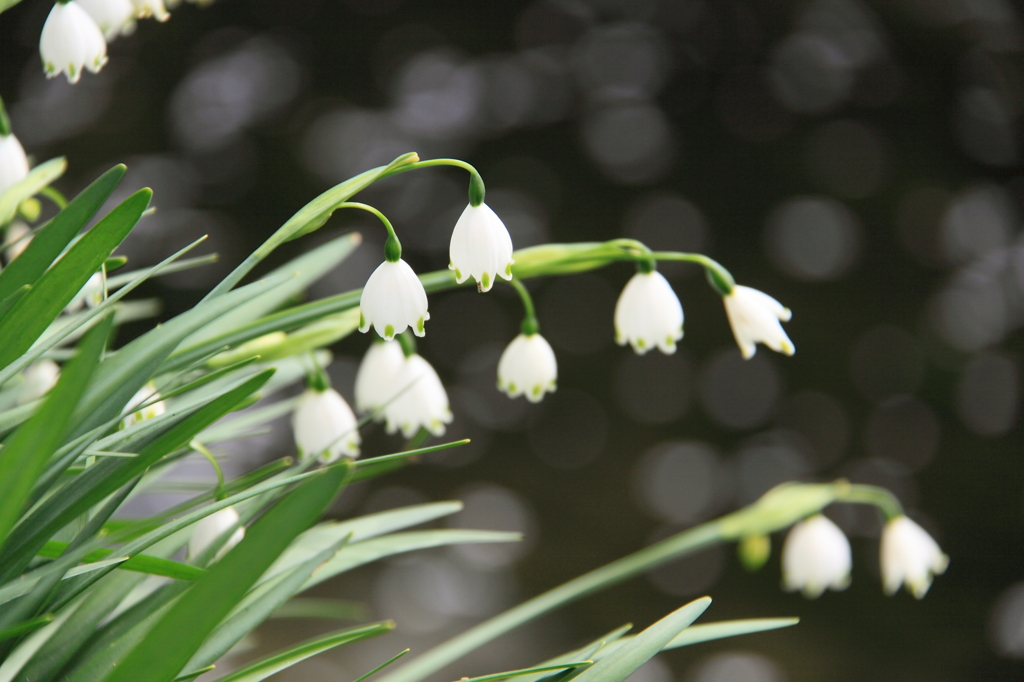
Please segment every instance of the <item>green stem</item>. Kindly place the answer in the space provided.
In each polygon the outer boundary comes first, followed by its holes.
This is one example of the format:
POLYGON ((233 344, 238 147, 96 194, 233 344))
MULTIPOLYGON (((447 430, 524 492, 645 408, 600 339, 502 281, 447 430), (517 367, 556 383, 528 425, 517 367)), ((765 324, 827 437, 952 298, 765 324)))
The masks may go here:
POLYGON ((396 339, 400 344, 405 357, 410 357, 417 353, 417 343, 411 331, 407 329, 407 330, 397 336, 396 339))
POLYGON ((10 121, 4 104, 2 98, 0 98, 0 136, 7 136, 11 134, 10 121))
POLYGON ((839 494, 837 501, 853 503, 871 504, 879 508, 888 521, 904 514, 902 506, 896 497, 888 490, 882 487, 860 484, 851 484, 848 489, 839 494))
POLYGON ((650 255, 657 260, 691 262, 701 265, 705 270, 709 282, 721 296, 729 295, 735 285, 735 280, 729 271, 716 261, 701 254, 677 252, 655 252, 650 255))
POLYGON ((538 333, 540 328, 536 315, 532 298, 524 284, 519 279, 513 279, 507 283, 514 288, 519 295, 523 305, 525 314, 521 326, 521 330, 524 335, 529 336, 538 333))
POLYGON ((197 440, 192 440, 189 445, 194 450, 204 455, 211 464, 215 471, 218 481, 215 497, 216 501, 224 500, 225 482, 222 470, 217 460, 210 450, 197 440))
POLYGON ((385 243, 385 257, 388 262, 397 262, 401 257, 402 251, 400 242, 391 223, 384 214, 374 207, 369 205, 358 202, 345 202, 338 205, 337 208, 354 208, 366 211, 373 214, 382 222, 388 233, 388 237, 385 243))
POLYGON ((381 175, 381 179, 400 173, 417 169, 438 166, 451 166, 461 168, 470 172, 469 201, 471 206, 478 206, 484 202, 485 194, 485 187, 479 172, 469 163, 457 159, 441 158, 419 161, 399 166, 381 175))

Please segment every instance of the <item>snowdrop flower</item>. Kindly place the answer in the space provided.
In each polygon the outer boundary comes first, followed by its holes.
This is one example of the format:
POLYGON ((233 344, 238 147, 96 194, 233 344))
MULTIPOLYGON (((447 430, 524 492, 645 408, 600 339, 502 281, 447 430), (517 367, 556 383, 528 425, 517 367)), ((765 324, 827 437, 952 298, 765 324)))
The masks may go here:
MULTIPOLYGON (((188 545, 188 556, 193 559, 201 554, 205 550, 219 537, 229 529, 239 523, 240 517, 235 509, 229 506, 205 517, 196 523, 188 545)), ((245 532, 244 526, 239 525, 235 531, 217 552, 214 561, 221 558, 244 538, 245 532)))
POLYGON ((397 375, 406 360, 399 341, 388 341, 371 343, 357 371, 354 388, 356 408, 359 412, 364 413, 380 409, 400 390, 396 383, 397 375))
POLYGON ((139 18, 145 18, 152 17, 161 22, 167 21, 170 15, 165 6, 163 0, 130 0, 135 10, 135 16, 139 18))
POLYGON ((482 203, 477 206, 468 205, 459 218, 454 228, 450 244, 450 261, 449 268, 455 272, 457 282, 461 283, 471 276, 478 282, 478 291, 485 292, 491 289, 496 275, 508 280, 512 280, 513 250, 511 238, 504 224, 491 208, 482 203))
POLYGON ((756 354, 756 343, 762 343, 773 350, 790 356, 794 354, 795 348, 780 324, 780 320, 788 322, 792 315, 791 311, 773 298, 755 289, 739 285, 735 285, 730 293, 723 297, 726 312, 736 341, 744 358, 749 359, 756 354))
POLYGON ((642 355, 656 346, 665 354, 673 354, 676 349, 676 341, 682 338, 684 316, 682 306, 667 280, 657 271, 636 273, 628 282, 618 298, 614 315, 616 340, 619 345, 631 344, 635 352, 642 355))
POLYGON ((430 364, 418 354, 413 354, 405 358, 395 380, 397 396, 384 407, 387 433, 394 433, 400 429, 404 437, 408 439, 415 435, 422 426, 435 436, 442 436, 445 431, 445 424, 450 423, 453 419, 447 394, 436 372, 430 364))
POLYGON ((131 411, 143 404, 148 402, 152 403, 139 410, 132 412, 121 421, 121 428, 127 428, 139 422, 165 414, 167 410, 167 404, 163 401, 153 382, 148 382, 136 393, 126 406, 126 410, 131 411))
POLYGON ((29 171, 29 164, 24 149, 15 135, 0 135, 0 194, 3 194, 6 190, 26 177, 29 171))
POLYGON ((135 8, 130 0, 75 0, 92 18, 103 33, 105 38, 108 42, 116 38, 119 33, 129 34, 135 29, 135 8))
POLYGON ((949 558, 941 550, 933 538, 920 526, 905 515, 901 515, 887 522, 881 537, 880 557, 884 591, 888 595, 894 594, 903 583, 917 599, 923 598, 931 586, 933 574, 942 574, 948 566, 949 558))
POLYGON ((77 83, 84 67, 96 74, 107 61, 106 50, 106 42, 100 29, 96 23, 78 3, 73 0, 67 3, 57 2, 52 8, 42 30, 40 40, 40 53, 47 77, 53 77, 64 71, 70 83, 77 83))
POLYGON ((787 536, 782 552, 783 587, 788 591, 801 590, 806 598, 817 598, 828 588, 835 590, 843 590, 850 584, 851 550, 847 538, 835 524, 823 515, 818 514, 794 525, 787 536))
POLYGON ((52 360, 44 359, 31 364, 24 372, 24 382, 19 389, 18 404, 26 404, 42 397, 57 383, 60 373, 60 367, 52 360))
POLYGON ((342 455, 354 458, 358 456, 361 440, 355 415, 343 397, 333 389, 319 391, 310 387, 303 393, 293 414, 292 425, 298 451, 301 458, 318 457, 321 462, 328 463, 338 460, 342 455))
POLYGON ((360 302, 360 331, 366 333, 372 326, 384 340, 391 340, 410 326, 416 335, 421 337, 425 335, 424 321, 431 319, 427 309, 427 296, 422 284, 410 266, 402 258, 395 261, 385 261, 372 273, 363 290, 360 302))
POLYGON ((31 230, 24 222, 18 221, 14 221, 8 226, 3 245, 7 246, 5 256, 7 263, 9 263, 23 253, 30 243, 32 238, 29 234, 31 230))
POLYGON ((512 399, 524 394, 528 400, 535 403, 540 402, 546 391, 554 392, 556 388, 557 372, 557 363, 555 355, 549 343, 538 333, 527 335, 521 333, 507 346, 498 363, 498 388, 512 399))

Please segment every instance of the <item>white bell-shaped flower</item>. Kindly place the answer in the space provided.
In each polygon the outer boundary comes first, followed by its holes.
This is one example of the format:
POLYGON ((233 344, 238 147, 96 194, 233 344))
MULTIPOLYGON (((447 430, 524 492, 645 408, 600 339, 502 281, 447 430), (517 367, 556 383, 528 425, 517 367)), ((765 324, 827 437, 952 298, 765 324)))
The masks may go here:
POLYGON ((656 346, 665 354, 675 353, 677 341, 682 338, 684 316, 681 303, 667 280, 657 270, 646 273, 636 273, 625 286, 618 299, 614 314, 614 322, 617 344, 622 345, 629 343, 637 354, 644 354, 656 346))
POLYGON ((520 334, 506 347, 498 363, 498 388, 512 399, 524 394, 528 400, 535 403, 540 402, 546 392, 554 392, 556 388, 557 374, 557 362, 556 357, 549 343, 538 332, 530 335, 520 334))
POLYGON ((365 413, 381 409, 398 391, 396 380, 399 372, 405 361, 405 357, 399 342, 395 340, 371 343, 360 365, 356 375, 354 388, 356 408, 358 412, 365 413))
POLYGON ((26 177, 30 170, 26 154, 20 142, 14 134, 0 135, 0 194, 3 194, 6 190, 26 177))
POLYGON ((133 412, 121 420, 121 428, 127 428, 139 422, 165 414, 167 410, 167 404, 163 401, 153 382, 149 382, 139 389, 126 406, 126 410, 131 411, 145 403, 150 403, 140 409, 133 412))
POLYGON ((323 391, 310 388, 303 393, 293 414, 292 423, 297 448, 301 458, 318 457, 321 462, 328 463, 338 460, 341 456, 358 457, 361 441, 356 416, 342 396, 335 390, 329 388, 323 391))
POLYGON ((40 54, 47 77, 53 77, 64 71, 70 83, 77 83, 84 67, 94 73, 98 72, 107 61, 105 40, 102 32, 90 15, 77 2, 73 0, 66 3, 57 2, 51 10, 42 30, 40 40, 40 54))
POLYGON ((60 367, 50 359, 43 359, 31 364, 23 373, 24 382, 19 389, 18 404, 25 404, 43 397, 57 383, 60 373, 60 367))
MULTIPOLYGON (((240 517, 235 509, 229 506, 205 517, 195 524, 188 546, 188 557, 193 558, 198 556, 223 534, 240 522, 240 517)), ((218 560, 239 543, 244 538, 245 532, 244 526, 239 525, 229 538, 216 553, 215 560, 218 560)))
POLYGON ((780 321, 789 321, 792 316, 791 311, 776 300, 760 291, 749 287, 735 285, 730 294, 723 296, 726 312, 736 341, 744 358, 749 359, 756 354, 756 343, 762 343, 772 350, 792 356, 795 352, 794 346, 781 326, 780 321))
POLYGON ((841 530, 825 516, 818 514, 794 525, 787 536, 782 551, 782 567, 784 588, 788 591, 800 590, 806 598, 817 598, 828 588, 835 590, 844 590, 850 584, 851 550, 849 542, 841 530))
POLYGON ((134 29, 135 8, 130 0, 75 0, 89 15, 93 19, 104 35, 105 39, 109 42, 121 34, 131 33, 134 29))
POLYGON ((170 17, 170 14, 167 10, 163 0, 131 0, 137 18, 145 18, 152 17, 161 22, 167 21, 170 17))
POLYGON ((427 297, 424 287, 410 266, 403 259, 393 262, 385 261, 373 272, 364 287, 360 301, 360 331, 366 333, 372 326, 384 340, 391 340, 406 329, 411 327, 415 335, 422 337, 425 333, 425 321, 430 319, 427 297))
POLYGON ((26 223, 19 221, 14 221, 8 226, 4 241, 6 248, 4 255, 7 263, 9 263, 23 253, 32 240, 31 231, 26 223))
POLYGON ((445 424, 450 423, 453 419, 447 394, 434 368, 417 353, 405 358, 395 380, 397 396, 384 407, 387 433, 394 433, 400 429, 405 438, 412 438, 422 426, 435 436, 442 436, 445 431, 445 424))
POLYGON ((885 594, 891 595, 898 591, 901 585, 905 584, 908 590, 918 599, 923 598, 931 586, 933 575, 942 574, 948 566, 949 558, 941 550, 933 538, 920 526, 905 515, 901 515, 887 522, 882 534, 880 552, 881 572, 885 594))
POLYGON ((450 261, 449 268, 455 272, 457 282, 461 283, 471 276, 477 281, 479 292, 490 291, 497 275, 507 280, 512 280, 513 250, 511 238, 507 229, 501 220, 490 207, 482 203, 478 206, 467 205, 454 227, 450 244, 450 261))

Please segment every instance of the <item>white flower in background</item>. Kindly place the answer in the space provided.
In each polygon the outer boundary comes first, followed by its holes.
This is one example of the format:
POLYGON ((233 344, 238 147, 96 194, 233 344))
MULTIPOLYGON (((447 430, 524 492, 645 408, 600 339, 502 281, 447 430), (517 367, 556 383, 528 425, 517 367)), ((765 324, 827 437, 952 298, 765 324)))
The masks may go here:
POLYGON ((23 253, 30 243, 32 239, 30 235, 31 230, 24 222, 18 221, 14 221, 8 226, 4 241, 6 247, 5 254, 6 262, 9 263, 23 253))
POLYGON ((676 349, 676 341, 682 338, 684 316, 682 306, 668 281, 657 270, 647 273, 637 273, 628 282, 619 296, 614 313, 616 340, 619 345, 631 344, 635 352, 642 355, 656 346, 665 354, 673 354, 676 349))
POLYGON ((538 332, 530 335, 520 334, 506 347, 498 363, 498 388, 512 399, 524 394, 530 402, 540 402, 546 392, 554 392, 556 388, 557 372, 557 363, 555 355, 549 344, 538 332))
POLYGON ((130 0, 75 0, 92 18, 103 33, 108 42, 116 38, 118 34, 129 34, 135 29, 135 8, 130 0))
POLYGON ((839 528, 825 516, 818 514, 794 525, 787 536, 782 552, 783 587, 788 591, 801 590, 806 598, 817 598, 828 588, 835 590, 844 590, 850 584, 851 552, 849 541, 839 528))
POLYGON ((301 458, 318 457, 321 462, 328 463, 338 460, 342 455, 354 458, 358 456, 361 440, 355 415, 345 400, 336 390, 329 388, 323 392, 309 387, 302 395, 292 417, 292 425, 297 448, 301 458))
POLYGON ((356 375, 354 388, 356 409, 361 413, 365 413, 380 409, 397 393, 396 379, 405 359, 400 343, 395 340, 371 343, 360 365, 356 375))
POLYGON ((792 315, 791 311, 773 298, 756 289, 735 285, 731 293, 723 297, 726 312, 736 341, 744 358, 749 359, 756 354, 756 343, 762 343, 774 351, 790 355, 795 354, 795 348, 781 326, 780 321, 789 321, 792 315))
POLYGON ((152 17, 161 22, 168 20, 170 15, 165 6, 163 0, 131 0, 137 18, 145 18, 152 17))
MULTIPOLYGON (((205 517, 196 523, 188 544, 188 556, 193 559, 198 556, 217 539, 240 521, 240 516, 234 508, 229 506, 205 517)), ((239 525, 235 531, 217 552, 214 560, 218 560, 239 543, 244 538, 245 532, 244 526, 239 525)))
POLYGON ((450 423, 453 419, 447 394, 435 370, 426 360, 417 354, 406 357, 395 379, 397 396, 384 407, 387 433, 394 433, 400 429, 405 438, 412 438, 422 426, 437 437, 445 433, 445 424, 450 423))
POLYGON ((26 177, 30 169, 25 152, 20 142, 14 134, 0 135, 0 194, 3 194, 6 190, 26 177))
POLYGON ((19 390, 18 403, 25 404, 43 397, 57 383, 60 373, 60 367, 52 360, 44 359, 31 364, 23 373, 24 381, 19 390))
POLYGON ((497 275, 507 280, 512 280, 513 248, 510 235, 500 218, 485 203, 478 206, 467 205, 454 227, 450 244, 450 261, 449 268, 455 272, 457 282, 461 283, 471 276, 477 281, 479 292, 490 291, 497 275))
POLYGON ((105 38, 96 23, 78 3, 73 0, 71 2, 54 4, 42 29, 40 40, 40 54, 47 77, 53 77, 64 71, 70 83, 77 83, 84 67, 96 74, 107 61, 105 38))
POLYGON ((905 515, 901 515, 887 522, 882 534, 880 551, 881 571, 885 594, 891 595, 898 591, 901 585, 905 584, 908 590, 918 599, 924 598, 931 585, 933 574, 942 574, 948 566, 949 558, 941 550, 933 538, 920 526, 905 515))
POLYGON ((372 326, 383 339, 391 340, 410 326, 416 335, 422 337, 425 333, 424 321, 429 320, 427 296, 422 284, 410 266, 403 259, 393 262, 385 261, 372 273, 363 290, 360 302, 361 315, 359 330, 365 333, 372 326))
POLYGON ((73 313, 78 311, 85 305, 90 308, 94 308, 101 304, 104 300, 103 291, 103 281, 101 273, 98 272, 93 274, 76 296, 71 300, 65 308, 65 313, 73 313))
POLYGON ((153 382, 148 382, 135 394, 126 407, 127 412, 146 403, 151 403, 139 410, 132 412, 121 421, 121 428, 127 428, 139 422, 165 414, 167 410, 167 404, 163 401, 153 382))

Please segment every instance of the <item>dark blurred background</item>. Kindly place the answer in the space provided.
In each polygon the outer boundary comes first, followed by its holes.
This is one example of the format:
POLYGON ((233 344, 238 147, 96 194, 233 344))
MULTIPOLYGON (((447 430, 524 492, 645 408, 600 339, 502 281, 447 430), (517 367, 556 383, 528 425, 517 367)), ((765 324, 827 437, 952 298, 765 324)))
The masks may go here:
MULTIPOLYGON (((449 525, 524 530, 524 544, 415 554, 349 574, 317 591, 365 602, 372 617, 398 620, 394 635, 319 656, 279 676, 283 680, 351 680, 408 645, 417 652, 506 607, 662 537, 751 501, 778 481, 838 478, 888 486, 952 558, 924 601, 882 595, 877 569, 879 521, 873 511, 837 506, 828 513, 852 537, 853 586, 813 601, 781 593, 777 553, 762 571, 748 575, 729 546, 676 562, 516 631, 441 674, 438 680, 530 665, 628 622, 646 625, 688 599, 708 593, 716 600, 704 619, 798 615, 796 628, 668 652, 638 671, 634 682, 1017 680, 1024 676, 1024 471, 1019 413, 1024 284, 1022 129, 1024 82, 1022 6, 1005 0, 543 0, 532 2, 413 2, 409 0, 219 0, 205 9, 183 3, 165 25, 143 20, 134 35, 111 43, 109 65, 75 85, 44 78, 36 46, 49 3, 29 0, 0 17, 0 88, 19 138, 37 161, 66 154, 71 168, 58 187, 71 194, 116 161, 129 163, 123 194, 149 184, 158 208, 122 247, 136 265, 152 263, 204 233, 220 264, 164 279, 144 292, 164 298, 166 317, 186 308, 303 204, 331 185, 407 151, 464 158, 478 167, 516 245, 633 236, 656 248, 704 251, 725 264, 741 283, 767 291, 795 311, 787 329, 799 352, 789 359, 762 349, 750 363, 740 360, 719 301, 692 267, 663 265, 686 309, 686 336, 677 354, 637 356, 613 344, 612 310, 630 266, 532 284, 544 333, 559 354, 559 390, 538 406, 507 399, 494 389, 497 357, 517 330, 521 310, 506 286, 484 297, 466 289, 434 296, 422 351, 444 378, 456 417, 447 437, 472 437, 473 444, 347 491, 335 510, 339 516, 456 497, 468 505, 449 525)), ((450 229, 465 203, 466 175, 455 169, 430 169, 390 179, 360 196, 390 215, 418 272, 445 267, 450 229)), ((318 233, 282 248, 267 268, 346 230, 362 230, 365 245, 310 292, 314 298, 358 287, 381 259, 382 229, 361 215, 337 215, 318 233)), ((277 619, 261 629, 251 646, 263 651, 325 630, 325 623, 277 619)), ((358 334, 337 345, 332 377, 347 397, 367 338, 358 334)), ((250 463, 293 451, 286 419, 273 434, 238 446, 250 463)), ((385 453, 402 445, 374 426, 365 434, 364 455, 385 453)))

